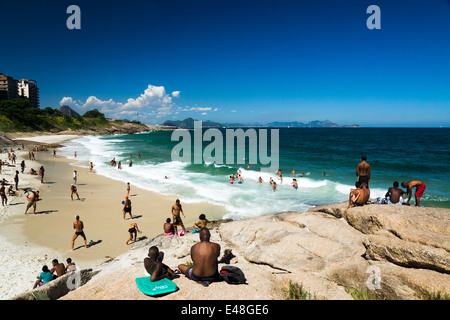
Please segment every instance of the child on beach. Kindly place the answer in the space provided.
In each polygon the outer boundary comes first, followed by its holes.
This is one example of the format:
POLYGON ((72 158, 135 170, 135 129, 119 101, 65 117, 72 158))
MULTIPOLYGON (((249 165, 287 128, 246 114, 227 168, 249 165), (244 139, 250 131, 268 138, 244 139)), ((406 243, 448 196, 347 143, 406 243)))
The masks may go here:
POLYGON ((206 219, 206 218, 205 214, 201 214, 199 217, 200 221, 199 220, 196 224, 195 222, 193 226, 194 229, 192 233, 196 233, 200 232, 201 229, 207 226, 207 222, 208 224, 210 221, 206 219))
POLYGON ((128 181, 127 186, 127 196, 129 196, 130 190, 130 184, 128 181))
POLYGON ((169 236, 174 235, 174 227, 172 223, 170 218, 167 218, 166 221, 163 226, 164 234, 165 236, 169 236))

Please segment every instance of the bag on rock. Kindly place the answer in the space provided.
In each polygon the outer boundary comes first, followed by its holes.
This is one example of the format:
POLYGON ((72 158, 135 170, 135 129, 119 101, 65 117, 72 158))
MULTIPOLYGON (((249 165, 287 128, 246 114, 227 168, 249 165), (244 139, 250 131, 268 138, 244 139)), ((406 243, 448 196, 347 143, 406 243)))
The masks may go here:
POLYGON ((219 274, 221 278, 229 284, 246 284, 246 279, 244 274, 241 269, 238 268, 233 266, 223 266, 220 271, 219 274))

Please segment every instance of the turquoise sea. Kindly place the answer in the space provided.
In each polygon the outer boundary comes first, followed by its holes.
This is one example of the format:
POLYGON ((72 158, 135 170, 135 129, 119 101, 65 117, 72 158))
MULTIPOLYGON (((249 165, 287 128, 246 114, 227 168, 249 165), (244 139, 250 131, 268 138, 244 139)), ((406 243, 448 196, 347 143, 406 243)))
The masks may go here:
MULTIPOLYGON (((155 131, 131 135, 85 136, 67 143, 60 153, 71 159, 77 150, 78 165, 86 167, 91 160, 97 173, 111 178, 162 194, 178 195, 183 202, 197 202, 204 201, 225 207, 229 213, 224 217, 236 219, 291 210, 304 211, 312 206, 340 202, 348 200, 348 192, 357 179, 355 171, 362 154, 366 155, 372 168, 371 188, 371 198, 383 197, 394 181, 401 182, 416 179, 426 182, 427 188, 420 205, 450 208, 450 191, 448 170, 450 166, 450 128, 279 128, 279 168, 283 173, 283 184, 278 180, 275 172, 261 166, 245 163, 240 165, 220 164, 209 161, 197 164, 172 160, 173 148, 180 142, 171 140, 172 131, 155 131), (241 169, 244 184, 228 183, 229 176, 241 169), (110 166, 110 160, 122 161, 122 171, 110 166), (278 185, 277 191, 273 192, 268 182, 271 176, 278 185), (297 179, 300 188, 296 191, 291 185, 293 177, 297 179), (255 183, 260 176, 266 182, 262 184, 255 183), (296 177, 292 176, 291 171, 296 170, 296 177), (130 159, 134 164, 129 167, 130 159)), ((204 149, 211 142, 203 142, 204 149)), ((220 129, 224 134, 226 129, 220 129)))

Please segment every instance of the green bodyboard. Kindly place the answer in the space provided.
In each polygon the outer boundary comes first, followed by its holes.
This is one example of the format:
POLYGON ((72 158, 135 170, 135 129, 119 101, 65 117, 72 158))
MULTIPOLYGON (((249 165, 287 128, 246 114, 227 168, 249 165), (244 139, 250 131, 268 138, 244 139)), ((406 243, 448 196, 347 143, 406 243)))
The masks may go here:
POLYGON ((177 291, 177 285, 172 281, 166 278, 154 282, 150 281, 150 277, 141 277, 135 279, 137 286, 141 292, 147 295, 153 296, 165 294, 177 291))

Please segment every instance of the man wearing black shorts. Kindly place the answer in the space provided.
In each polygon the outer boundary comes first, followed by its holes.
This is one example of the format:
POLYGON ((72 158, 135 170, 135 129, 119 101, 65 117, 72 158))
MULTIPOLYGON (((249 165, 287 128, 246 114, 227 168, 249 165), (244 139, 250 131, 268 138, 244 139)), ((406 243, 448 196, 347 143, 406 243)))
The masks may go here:
POLYGON ((173 218, 173 223, 175 234, 175 235, 179 234, 177 232, 177 226, 181 226, 185 234, 186 234, 186 230, 183 223, 181 219, 180 213, 182 213, 185 218, 185 216, 179 199, 177 199, 175 204, 172 207, 172 213, 171 211, 173 218))
POLYGON ((84 240, 85 246, 86 249, 87 247, 87 242, 86 237, 83 230, 84 229, 84 225, 82 221, 78 220, 81 218, 77 215, 76 217, 76 221, 73 224, 73 228, 75 229, 75 233, 73 236, 72 240, 72 244, 71 251, 73 251, 74 243, 75 239, 79 236, 82 236, 84 240))
POLYGON ((125 196, 124 206, 123 211, 123 217, 125 221, 126 212, 127 214, 128 212, 130 216, 132 220, 133 218, 131 211, 132 211, 131 201, 130 201, 128 196, 125 196))
POLYGON ((358 176, 358 180, 362 185, 362 183, 366 183, 368 189, 369 187, 370 178, 371 172, 371 165, 366 162, 367 158, 364 154, 361 158, 363 162, 361 162, 357 165, 356 174, 358 176))

